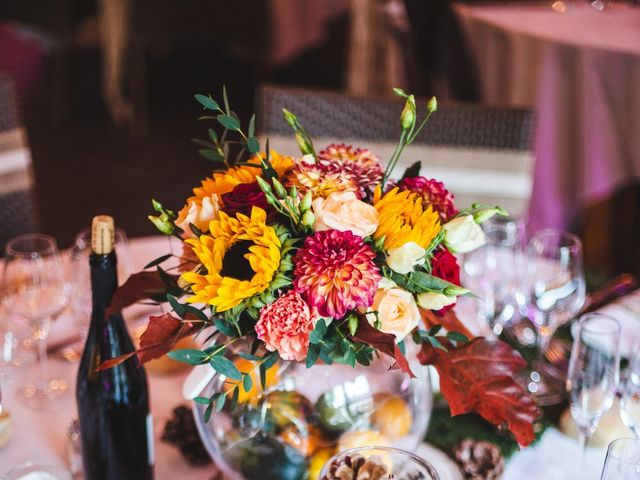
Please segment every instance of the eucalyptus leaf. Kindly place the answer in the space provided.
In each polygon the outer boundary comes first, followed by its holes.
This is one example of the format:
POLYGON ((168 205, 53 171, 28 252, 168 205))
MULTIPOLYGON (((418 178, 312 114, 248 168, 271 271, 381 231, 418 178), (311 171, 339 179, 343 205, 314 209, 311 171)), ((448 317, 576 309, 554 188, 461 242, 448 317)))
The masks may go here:
POLYGON ((208 355, 204 352, 196 349, 179 349, 168 352, 168 357, 174 360, 189 364, 190 365, 197 365, 206 363, 208 355))
POLYGON ((145 269, 151 268, 160 264, 167 260, 173 256, 173 254, 167 254, 157 258, 146 265, 144 268, 145 269))
POLYGON ((233 131, 240 131, 240 124, 237 119, 230 115, 224 115, 222 114, 217 116, 217 120, 223 127, 233 131))
POLYGON ((196 94, 195 99, 204 107, 211 110, 219 110, 219 106, 216 101, 211 98, 211 96, 207 96, 200 94, 196 94))
POLYGON ((254 136, 249 136, 248 140, 247 141, 247 147, 248 151, 252 154, 255 154, 259 152, 260 146, 258 141, 256 137, 254 136))
POLYGON ((233 380, 240 381, 242 380, 242 374, 232 362, 221 354, 219 354, 212 357, 209 361, 210 365, 220 374, 224 376, 233 380))
POLYGON ((251 374, 246 373, 248 374, 244 374, 243 379, 243 388, 245 392, 250 392, 253 386, 253 381, 251 375, 251 374))
POLYGON ((200 149, 199 154, 206 159, 215 162, 222 162, 224 161, 224 157, 216 150, 210 149, 200 149))

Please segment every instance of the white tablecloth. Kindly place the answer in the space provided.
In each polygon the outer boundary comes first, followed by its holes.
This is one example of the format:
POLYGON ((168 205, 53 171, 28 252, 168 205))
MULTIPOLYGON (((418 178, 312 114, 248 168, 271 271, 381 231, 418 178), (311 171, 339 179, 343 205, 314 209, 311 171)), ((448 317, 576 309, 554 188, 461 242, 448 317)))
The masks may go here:
POLYGON ((533 230, 545 227, 566 228, 586 205, 607 197, 617 190, 640 180, 640 95, 640 8, 616 3, 610 11, 596 12, 585 2, 577 4, 569 2, 565 13, 558 13, 550 8, 551 1, 534 4, 473 5, 456 5, 455 10, 476 60, 480 77, 483 100, 493 104, 534 107, 537 115, 535 142, 536 163, 529 221, 533 230))
MULTIPOLYGON (((64 465, 66 457, 66 431, 76 411, 74 395, 76 364, 52 358, 50 364, 53 376, 66 379, 70 383, 69 394, 61 402, 60 408, 55 411, 33 411, 21 404, 16 392, 20 379, 2 385, 4 405, 11 413, 15 428, 15 432, 10 444, 0 452, 0 474, 15 464, 31 460, 64 465)), ((156 480, 210 480, 215 472, 215 467, 195 468, 189 466, 176 449, 159 440, 164 426, 174 407, 184 402, 181 396, 181 384, 184 374, 165 376, 149 373, 151 408, 154 419, 156 461, 155 476, 156 480)), ((566 479, 572 470, 572 460, 577 458, 577 443, 555 430, 549 430, 539 444, 518 454, 508 463, 504 480, 551 479, 566 479)), ((132 240, 130 245, 135 267, 139 269, 151 260, 169 251, 169 245, 166 237, 152 237, 132 240)), ((598 480, 605 453, 603 449, 590 449, 586 461, 587 468, 582 480, 598 480)), ((428 448, 422 448, 419 452, 427 452, 433 464, 442 465, 448 463, 428 448)), ((124 312, 130 319, 141 312, 132 307, 124 312)), ((458 480, 457 476, 449 472, 443 478, 458 480)), ((466 315, 470 315, 468 303, 466 315)))

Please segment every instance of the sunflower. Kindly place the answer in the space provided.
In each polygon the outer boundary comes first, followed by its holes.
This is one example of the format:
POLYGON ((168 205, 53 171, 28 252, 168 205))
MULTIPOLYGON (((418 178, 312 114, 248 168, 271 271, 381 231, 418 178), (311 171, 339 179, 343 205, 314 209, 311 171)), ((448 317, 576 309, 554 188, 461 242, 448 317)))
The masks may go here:
POLYGON ((267 215, 263 209, 254 206, 249 217, 238 212, 234 218, 220 211, 219 219, 210 222, 210 234, 186 241, 191 247, 206 271, 202 272, 192 271, 183 273, 181 278, 191 286, 192 296, 186 300, 191 303, 204 303, 214 306, 217 312, 222 312, 237 306, 245 300, 260 294, 267 290, 280 268, 282 242, 274 228, 266 224, 267 215))
MULTIPOLYGON (((256 164, 256 167, 245 166, 232 167, 223 172, 215 172, 211 178, 207 178, 203 180, 201 186, 193 189, 194 196, 189 199, 198 199, 210 196, 216 193, 219 197, 225 194, 231 192, 237 185, 254 182, 261 173, 260 164, 262 158, 264 158, 264 152, 251 158, 247 163, 256 164)), ((280 177, 293 167, 295 163, 292 157, 284 156, 273 150, 270 151, 269 161, 280 177)))
POLYGON ((386 250, 400 247, 408 242, 414 242, 426 249, 441 230, 439 214, 430 206, 424 207, 421 195, 407 190, 401 191, 396 187, 382 196, 379 186, 374 193, 374 205, 379 214, 379 224, 373 238, 378 240, 384 237, 384 246, 386 250))

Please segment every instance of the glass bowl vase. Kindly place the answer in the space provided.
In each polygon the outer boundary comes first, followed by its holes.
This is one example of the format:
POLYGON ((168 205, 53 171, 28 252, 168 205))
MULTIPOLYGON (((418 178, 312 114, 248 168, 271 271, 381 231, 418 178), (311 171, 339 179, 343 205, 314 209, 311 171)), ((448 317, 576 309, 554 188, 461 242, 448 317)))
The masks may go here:
MULTIPOLYGON (((230 480, 261 480, 268 478, 283 480, 317 480, 324 464, 335 454, 350 449, 370 445, 387 445, 410 451, 415 450, 426 434, 433 402, 429 370, 415 359, 415 355, 407 355, 409 364, 416 377, 412 378, 399 370, 390 370, 393 360, 385 356, 375 359, 369 367, 318 363, 307 369, 304 363, 280 362, 268 371, 266 377, 266 389, 262 391, 259 376, 254 374, 253 388, 247 393, 241 390, 237 406, 232 409, 228 405, 205 422, 206 405, 193 403, 196 424, 206 449, 217 465, 230 480)), ((208 397, 228 389, 234 383, 217 374, 200 395, 208 397)), ((230 357, 243 372, 252 366, 247 359, 230 357)))

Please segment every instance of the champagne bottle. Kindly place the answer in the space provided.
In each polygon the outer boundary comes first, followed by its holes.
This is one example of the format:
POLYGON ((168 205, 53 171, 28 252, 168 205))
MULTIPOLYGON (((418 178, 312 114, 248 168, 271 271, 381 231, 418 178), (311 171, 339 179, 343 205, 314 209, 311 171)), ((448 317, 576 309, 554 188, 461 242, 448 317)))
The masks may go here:
POLYGON ((117 274, 117 260, 114 248, 114 229, 113 218, 106 216, 95 216, 92 225, 92 241, 90 259, 92 298, 92 312, 90 325, 78 372, 76 394, 79 418, 85 480, 153 480, 153 436, 152 421, 149 411, 146 373, 134 355, 123 363, 106 371, 97 371, 97 367, 104 361, 133 351, 134 347, 121 314, 117 313, 106 316, 106 310, 118 285, 117 274))

